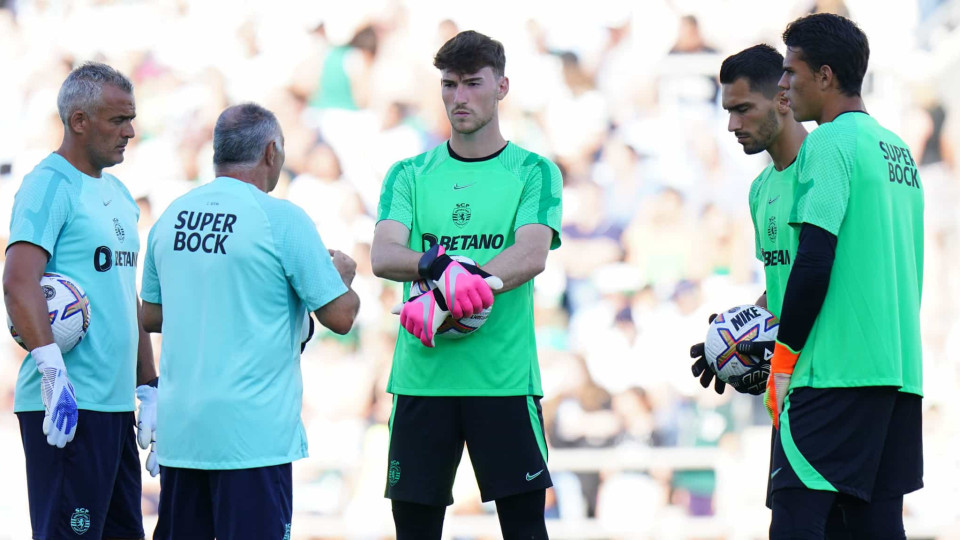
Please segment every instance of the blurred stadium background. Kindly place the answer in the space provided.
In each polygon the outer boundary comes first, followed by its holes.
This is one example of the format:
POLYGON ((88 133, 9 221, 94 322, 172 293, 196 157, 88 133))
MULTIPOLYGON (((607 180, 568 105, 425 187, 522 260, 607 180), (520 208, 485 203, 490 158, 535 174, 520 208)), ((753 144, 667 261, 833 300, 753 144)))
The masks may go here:
MULTIPOLYGON (((926 190, 926 265, 923 312, 925 371, 926 488, 904 502, 910 538, 960 538, 960 417, 957 352, 960 348, 960 213, 957 206, 960 186, 960 0, 873 1, 649 0, 642 2, 596 0, 575 6, 545 1, 463 3, 434 0, 315 1, 159 0, 0 0, 0 236, 5 240, 13 198, 24 174, 61 142, 55 94, 71 67, 88 58, 108 62, 133 78, 138 115, 125 162, 111 171, 127 184, 141 206, 141 236, 174 197, 213 178, 211 139, 215 118, 226 105, 252 99, 276 111, 286 135, 287 168, 275 195, 296 201, 314 218, 327 245, 350 253, 359 263, 355 287, 364 300, 358 324, 348 336, 321 335, 302 356, 305 389, 303 416, 312 456, 295 464, 294 539, 393 537, 389 503, 383 497, 390 398, 384 390, 398 324, 388 309, 399 299, 399 288, 372 276, 368 256, 381 180, 390 163, 433 147, 450 135, 431 56, 457 30, 476 29, 504 42, 512 91, 499 110, 506 137, 555 160, 564 170, 564 242, 536 282, 537 325, 553 488, 548 495, 549 529, 553 538, 765 538, 770 513, 763 507, 771 426, 758 398, 703 390, 690 375, 689 345, 702 339, 709 313, 754 300, 763 290, 762 266, 754 260, 747 197, 748 184, 767 162, 766 155, 745 156, 727 128, 715 76, 723 57, 761 41, 783 49, 779 34, 794 17, 821 9, 850 15, 870 37, 872 51, 865 96, 869 111, 911 144, 926 190)), ((30 537, 22 450, 12 405, 15 377, 24 353, 9 339, 0 348, 0 540, 30 537)), ((465 454, 445 532, 447 538, 499 538, 493 504, 482 505, 465 454)), ((155 518, 159 481, 144 475, 143 505, 149 533, 155 518)), ((93 306, 97 325, 110 320, 93 306)))

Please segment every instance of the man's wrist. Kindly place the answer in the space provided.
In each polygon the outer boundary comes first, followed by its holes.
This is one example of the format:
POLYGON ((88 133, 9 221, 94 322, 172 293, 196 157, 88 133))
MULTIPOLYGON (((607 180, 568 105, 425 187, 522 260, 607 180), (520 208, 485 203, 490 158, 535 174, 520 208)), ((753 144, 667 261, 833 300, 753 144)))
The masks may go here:
POLYGON ((142 402, 150 402, 155 403, 158 389, 157 386, 159 376, 146 383, 136 387, 135 392, 136 397, 142 402))
POLYGON ((771 373, 780 373, 792 375, 800 353, 799 351, 795 351, 789 346, 779 341, 775 342, 773 358, 771 360, 771 373))
POLYGON ((440 244, 434 244, 431 248, 426 251, 420 258, 418 265, 418 273, 422 278, 435 280, 439 278, 439 272, 436 272, 435 269, 439 260, 444 257, 450 258, 441 252, 441 248, 440 244))
POLYGON ((56 343, 52 343, 31 350, 31 356, 36 363, 38 370, 42 372, 47 369, 54 369, 65 370, 65 366, 60 348, 56 343))

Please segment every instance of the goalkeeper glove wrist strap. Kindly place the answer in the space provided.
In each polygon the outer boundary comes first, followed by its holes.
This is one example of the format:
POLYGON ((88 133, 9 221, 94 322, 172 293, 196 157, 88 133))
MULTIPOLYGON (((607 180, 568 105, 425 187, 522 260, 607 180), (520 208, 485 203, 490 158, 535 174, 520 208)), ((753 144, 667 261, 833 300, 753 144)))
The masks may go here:
POLYGON ((440 254, 440 244, 435 244, 421 256, 418 265, 418 273, 422 278, 434 280, 439 280, 443 271, 453 260, 446 254, 440 254))
POLYGON ((801 351, 795 351, 785 344, 776 340, 773 356, 771 360, 771 373, 781 373, 792 374, 801 351))
POLYGON ((441 310, 445 312, 449 312, 449 309, 447 305, 439 288, 435 288, 424 294, 433 294, 434 298, 441 310))
POLYGON ((31 355, 35 362, 39 371, 47 369, 54 369, 65 370, 65 366, 60 348, 56 343, 52 343, 31 350, 31 355))

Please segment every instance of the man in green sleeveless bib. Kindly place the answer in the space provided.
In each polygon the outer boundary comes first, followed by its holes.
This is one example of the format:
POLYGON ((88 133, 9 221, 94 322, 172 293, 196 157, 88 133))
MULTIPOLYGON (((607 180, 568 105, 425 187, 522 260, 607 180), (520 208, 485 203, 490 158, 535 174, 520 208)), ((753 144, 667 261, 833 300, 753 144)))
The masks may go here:
POLYGON ((451 487, 466 443, 484 501, 495 500, 504 538, 547 538, 544 517, 545 488, 551 487, 540 403, 542 394, 533 323, 533 278, 543 270, 549 250, 560 246, 561 182, 559 170, 551 161, 506 141, 499 130, 498 104, 509 92, 503 45, 481 34, 466 30, 442 45, 433 63, 441 72, 441 93, 452 128, 451 140, 425 153, 394 164, 383 183, 371 256, 375 275, 402 283, 407 294, 411 281, 432 277, 439 290, 407 300, 402 312, 404 327, 418 333, 417 337, 400 328, 387 391, 394 394, 386 496, 391 499, 398 540, 440 538, 446 505, 452 504, 451 487), (463 309, 447 285, 451 275, 471 285, 484 305, 489 305, 492 290, 474 273, 491 274, 503 280, 485 325, 458 341, 433 336, 436 326, 429 317, 445 317, 448 310, 466 314, 480 310, 481 302, 463 309), (451 263, 447 255, 464 255, 474 260, 480 268, 451 263), (415 329, 407 324, 418 317, 415 329))

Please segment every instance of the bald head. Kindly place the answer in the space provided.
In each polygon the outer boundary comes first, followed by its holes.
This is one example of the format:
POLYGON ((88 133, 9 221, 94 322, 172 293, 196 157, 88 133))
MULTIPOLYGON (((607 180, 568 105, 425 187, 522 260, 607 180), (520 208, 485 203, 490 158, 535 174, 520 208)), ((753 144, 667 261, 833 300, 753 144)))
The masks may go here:
POLYGON ((279 146, 282 135, 278 121, 272 112, 254 103, 246 103, 230 107, 223 111, 217 121, 214 133, 214 163, 217 168, 251 168, 257 165, 263 157, 266 146, 274 142, 279 146))

